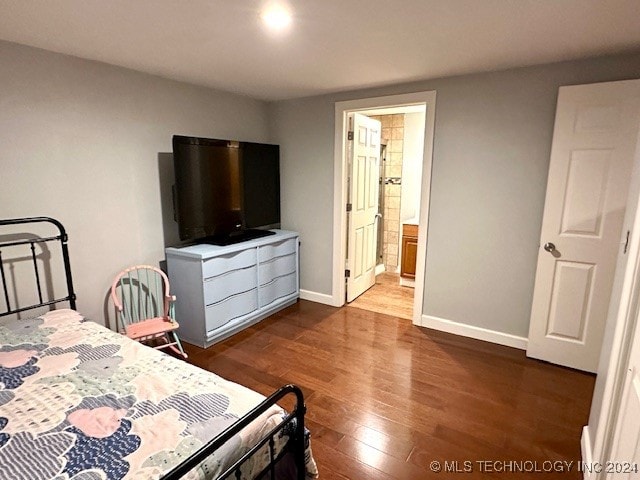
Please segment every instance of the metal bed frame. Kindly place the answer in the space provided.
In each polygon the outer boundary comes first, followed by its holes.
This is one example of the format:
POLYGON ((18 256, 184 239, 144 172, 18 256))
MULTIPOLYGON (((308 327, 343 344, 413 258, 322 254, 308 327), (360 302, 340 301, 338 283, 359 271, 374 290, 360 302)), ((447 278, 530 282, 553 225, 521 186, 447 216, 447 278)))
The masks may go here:
POLYGON ((179 479, 243 429, 286 395, 294 394, 296 398, 296 406, 292 412, 287 414, 281 423, 274 428, 238 460, 217 478, 222 479, 231 478, 232 473, 239 480, 241 476, 241 468, 244 463, 268 443, 270 455, 270 463, 255 477, 260 480, 268 473, 271 480, 276 479, 276 464, 289 452, 293 453, 296 470, 296 480, 302 480, 306 479, 305 451, 306 441, 304 429, 304 415, 306 410, 301 389, 291 383, 280 388, 252 410, 229 427, 180 464, 163 476, 161 480, 172 480, 179 479), (275 452, 275 437, 284 433, 288 430, 287 434, 291 435, 286 447, 276 456, 275 452))
POLYGON ((0 220, 0 226, 25 224, 42 223, 44 222, 52 224, 58 229, 59 234, 55 236, 45 237, 40 237, 33 234, 23 233, 24 236, 30 235, 30 238, 19 240, 0 241, 0 279, 2 283, 4 298, 6 305, 6 311, 0 312, 0 316, 18 313, 28 310, 38 308, 44 306, 50 306, 62 302, 69 301, 70 308, 75 309, 76 305, 75 301, 76 297, 74 292, 67 244, 68 240, 67 234, 62 224, 58 221, 49 217, 33 217, 29 218, 5 219, 0 220), (30 245, 31 255, 34 271, 34 279, 38 295, 39 303, 24 307, 17 306, 13 309, 11 306, 5 272, 5 263, 2 256, 2 248, 17 247, 22 245, 30 245), (35 245, 59 241, 61 245, 66 279, 67 293, 66 297, 55 299, 43 300, 39 269, 38 269, 35 245))
MULTIPOLYGON (((0 317, 46 306, 68 301, 71 309, 76 309, 76 296, 74 292, 68 250, 68 236, 63 225, 58 221, 49 217, 28 217, 30 218, 0 219, 0 226, 41 223, 49 223, 58 228, 58 236, 40 237, 34 234, 24 233, 19 234, 29 238, 17 240, 13 239, 3 241, 0 234, 0 281, 2 282, 6 311, 0 312, 0 317), (29 245, 33 265, 34 277, 39 303, 23 307, 17 305, 12 308, 5 273, 5 266, 1 251, 9 247, 18 247, 29 245), (61 298, 43 299, 35 245, 49 242, 60 242, 66 279, 67 295, 61 298)), ((305 449, 309 436, 305 434, 304 417, 306 410, 303 394, 300 388, 291 383, 280 388, 244 416, 239 419, 185 460, 163 476, 161 480, 177 480, 195 467, 248 425, 287 395, 294 395, 296 399, 295 409, 284 416, 283 420, 223 473, 217 478, 226 479, 234 477, 238 480, 241 478, 241 468, 250 458, 268 444, 270 463, 257 475, 258 479, 276 479, 276 466, 288 454, 292 455, 296 473, 296 480, 306 479, 305 449), (282 451, 276 454, 275 449, 275 437, 288 434, 289 439, 282 451)))

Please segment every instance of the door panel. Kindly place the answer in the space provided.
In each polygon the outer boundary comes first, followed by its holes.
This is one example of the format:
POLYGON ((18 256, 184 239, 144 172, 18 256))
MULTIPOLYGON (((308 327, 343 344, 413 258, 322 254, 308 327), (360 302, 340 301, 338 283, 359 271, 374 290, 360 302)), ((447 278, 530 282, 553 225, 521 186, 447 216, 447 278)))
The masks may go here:
POLYGON ((550 312, 547 333, 547 337, 554 337, 562 339, 570 339, 583 342, 586 320, 591 298, 593 273, 596 265, 582 263, 561 261, 556 263, 556 273, 554 277, 550 312))
POLYGON ((380 122, 359 114, 351 114, 350 123, 353 127, 354 139, 349 156, 350 171, 349 188, 349 201, 352 205, 352 209, 348 214, 348 227, 347 268, 350 272, 347 282, 347 302, 351 301, 375 284, 376 244, 376 215, 378 211, 378 187, 380 156, 380 137, 381 131, 380 122))
POLYGON ((366 157, 362 156, 355 157, 355 163, 353 179, 353 183, 355 203, 354 207, 356 211, 363 211, 366 207, 365 199, 366 193, 367 161, 366 157))
POLYGON ((607 180, 611 158, 612 150, 578 150, 572 151, 567 181, 566 198, 564 205, 561 234, 589 235, 601 237, 601 221, 603 214, 604 202, 606 198, 607 180))
POLYGON ((532 307, 527 355, 555 363, 592 372, 596 372, 619 246, 630 175, 640 121, 640 80, 565 87, 559 89, 555 123, 532 307))
POLYGON ((376 246, 375 225, 373 223, 366 225, 366 252, 365 256, 366 260, 366 270, 370 270, 375 268, 376 260, 376 246))
POLYGON ((364 240, 364 228, 358 228, 355 232, 355 238, 354 242, 355 252, 355 257, 353 265, 353 272, 354 278, 359 278, 364 274, 363 262, 365 241, 364 240))

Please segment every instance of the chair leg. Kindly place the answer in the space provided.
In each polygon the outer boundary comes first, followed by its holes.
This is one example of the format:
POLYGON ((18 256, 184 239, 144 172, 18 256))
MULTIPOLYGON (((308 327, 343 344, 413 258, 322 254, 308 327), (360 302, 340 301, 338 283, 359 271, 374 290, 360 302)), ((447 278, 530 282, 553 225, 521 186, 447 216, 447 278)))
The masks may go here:
POLYGON ((188 356, 185 352, 182 346, 179 338, 175 331, 172 331, 171 333, 177 346, 179 350, 179 354, 185 359, 189 358, 188 357, 188 356))

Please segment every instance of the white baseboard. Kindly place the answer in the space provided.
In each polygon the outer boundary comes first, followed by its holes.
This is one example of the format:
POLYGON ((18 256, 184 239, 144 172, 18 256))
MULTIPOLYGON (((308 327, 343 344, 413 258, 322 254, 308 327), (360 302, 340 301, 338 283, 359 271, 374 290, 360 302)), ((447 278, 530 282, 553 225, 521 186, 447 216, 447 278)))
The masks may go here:
MULTIPOLYGON (((588 425, 583 427, 581 439, 581 449, 582 463, 588 465, 592 465, 593 461, 590 437, 588 425)), ((584 480, 589 480, 595 477, 594 473, 584 468, 583 477, 584 480)))
POLYGON ((377 264, 375 268, 375 274, 376 276, 384 272, 385 272, 385 265, 383 264, 377 264))
POLYGON ((461 323, 428 315, 422 315, 421 319, 422 321, 421 326, 458 335, 516 348, 526 350, 528 341, 527 338, 484 328, 461 323))
POLYGON ((329 305, 335 307, 332 295, 322 294, 317 292, 301 289, 300 290, 300 299, 306 300, 314 302, 329 305))

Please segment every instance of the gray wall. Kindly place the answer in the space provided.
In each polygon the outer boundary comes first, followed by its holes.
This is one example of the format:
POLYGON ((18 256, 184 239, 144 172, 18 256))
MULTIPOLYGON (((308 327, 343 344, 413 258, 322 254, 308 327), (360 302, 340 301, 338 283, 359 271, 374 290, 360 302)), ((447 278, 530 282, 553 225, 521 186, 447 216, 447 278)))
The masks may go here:
POLYGON ((526 337, 527 331, 557 90, 560 85, 640 77, 640 55, 627 55, 451 78, 267 104, 244 97, 193 86, 102 64, 0 41, 0 217, 51 215, 64 222, 71 236, 72 263, 79 297, 78 309, 101 322, 110 279, 125 265, 140 262, 156 263, 163 258, 164 245, 176 240, 169 204, 171 177, 171 135, 175 133, 259 141, 275 140, 282 145, 282 191, 283 227, 301 231, 301 288, 331 295, 334 107, 336 101, 436 89, 437 103, 430 224, 423 313, 526 337))
POLYGON ((136 263, 156 264, 164 258, 164 246, 176 240, 176 228, 171 218, 170 187, 172 180, 172 134, 182 134, 259 141, 268 141, 267 104, 244 97, 193 86, 107 65, 0 41, 0 218, 45 215, 59 218, 69 231, 72 266, 78 297, 78 309, 92 319, 102 323, 105 315, 105 298, 114 275, 124 267, 136 263))
POLYGON ((334 130, 334 103, 338 101, 430 90, 437 91, 431 203, 428 237, 423 314, 521 336, 527 336, 558 86, 635 78, 640 77, 640 54, 608 57, 457 77, 280 102, 271 103, 274 140, 281 144, 283 179, 283 224, 301 232, 301 288, 329 295, 332 290, 332 226, 334 130))

